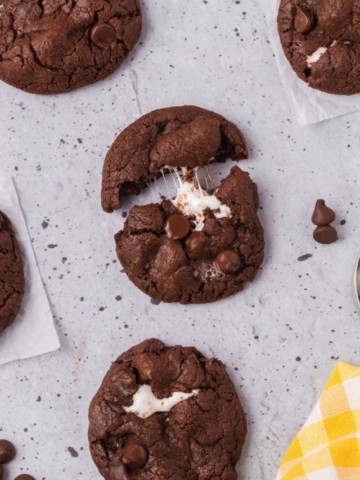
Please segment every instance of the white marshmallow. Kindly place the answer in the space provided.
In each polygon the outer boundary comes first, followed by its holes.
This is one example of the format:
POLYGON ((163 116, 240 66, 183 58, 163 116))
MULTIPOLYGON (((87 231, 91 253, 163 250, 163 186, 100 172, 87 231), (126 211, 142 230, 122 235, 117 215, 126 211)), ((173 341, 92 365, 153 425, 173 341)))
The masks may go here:
POLYGON ((231 209, 226 205, 222 204, 220 200, 214 195, 210 195, 199 186, 197 187, 193 182, 185 181, 179 176, 180 184, 176 197, 170 201, 185 215, 190 217, 191 216, 195 217, 195 231, 201 231, 204 226, 205 214, 206 209, 210 209, 214 214, 216 218, 231 217, 231 209))
POLYGON ((178 392, 174 392, 170 397, 162 399, 156 398, 150 385, 141 385, 133 398, 133 404, 129 407, 124 407, 124 410, 128 413, 133 413, 139 417, 145 419, 159 412, 168 412, 176 405, 181 402, 199 394, 200 390, 194 390, 190 393, 178 392))
POLYGON ((314 63, 318 62, 322 55, 327 52, 327 48, 325 47, 320 47, 311 55, 307 57, 307 63, 309 66, 314 63))

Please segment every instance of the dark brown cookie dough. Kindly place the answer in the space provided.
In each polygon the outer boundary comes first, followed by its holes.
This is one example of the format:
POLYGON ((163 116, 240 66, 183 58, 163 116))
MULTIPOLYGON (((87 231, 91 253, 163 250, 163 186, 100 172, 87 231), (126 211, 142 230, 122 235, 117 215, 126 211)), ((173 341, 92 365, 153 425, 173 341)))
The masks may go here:
MULTIPOLYGON (((153 298, 167 302, 196 303, 210 302, 221 299, 240 291, 245 283, 253 280, 263 260, 264 250, 264 235, 257 213, 259 202, 257 188, 248 175, 237 167, 233 167, 228 177, 224 179, 211 198, 218 203, 224 214, 219 216, 219 210, 209 208, 204 211, 200 227, 193 215, 185 215, 182 207, 173 200, 165 200, 160 203, 143 206, 136 206, 131 209, 123 230, 115 236, 117 255, 126 273, 135 285, 153 298), (171 225, 174 215, 182 215, 186 219, 175 227, 171 225), (186 228, 186 221, 191 225, 192 229, 186 228)), ((183 200, 184 205, 188 208, 187 200, 183 200)))
POLYGON ((159 340, 151 339, 138 345, 120 356, 112 366, 91 403, 89 413, 89 438, 91 454, 99 470, 106 480, 237 480, 235 466, 240 457, 246 434, 246 421, 239 399, 222 363, 216 359, 207 359, 194 348, 177 346, 168 348, 159 340), (152 393, 157 398, 141 413, 141 408, 135 408, 138 399, 151 399, 152 393), (169 397, 178 399, 168 406, 169 397), (157 399, 166 399, 162 405, 157 399))
POLYGON ((36 0, 3 0, 0 15, 0 79, 18 88, 32 93, 45 94, 61 93, 96 82, 111 74, 123 61, 140 38, 142 19, 138 0, 46 0, 40 2, 36 0))
POLYGON ((148 183, 150 179, 160 175, 160 170, 166 166, 194 167, 206 165, 212 161, 223 161, 230 158, 234 160, 247 158, 247 150, 245 140, 237 127, 226 119, 215 113, 193 106, 172 107, 154 111, 142 117, 127 128, 117 137, 106 157, 103 170, 102 195, 102 206, 105 211, 110 212, 120 208, 122 194, 131 193, 139 193, 148 183))
POLYGON ((285 54, 297 75, 311 87, 322 91, 334 94, 351 95, 360 92, 360 0, 281 0, 278 18, 278 28, 281 41, 285 54))
POLYGON ((5 214, 0 211, 0 333, 14 321, 20 309, 21 304, 24 292, 24 274, 23 263, 20 250, 11 225, 10 221, 5 214))

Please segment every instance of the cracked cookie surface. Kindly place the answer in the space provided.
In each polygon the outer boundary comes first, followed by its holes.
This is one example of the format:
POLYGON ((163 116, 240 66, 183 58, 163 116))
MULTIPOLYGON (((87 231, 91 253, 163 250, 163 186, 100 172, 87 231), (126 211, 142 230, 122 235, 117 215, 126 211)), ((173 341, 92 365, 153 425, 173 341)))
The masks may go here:
POLYGON ((0 79, 16 87, 31 93, 50 94, 66 92, 95 82, 108 76, 121 64, 140 37, 142 21, 140 6, 137 0, 2 0, 0 15, 0 79))
POLYGON ((0 333, 14 322, 20 309, 24 292, 24 274, 23 263, 20 250, 10 221, 6 215, 0 211, 0 333))
POLYGON ((115 361, 90 405, 89 416, 89 442, 93 460, 106 480, 234 480, 238 479, 235 467, 240 457, 246 434, 246 422, 239 398, 222 362, 216 359, 206 359, 196 348, 178 346, 168 347, 158 340, 150 339, 124 353, 115 361), (140 400, 145 400, 153 405, 148 417, 142 418, 140 414, 141 406, 140 400))
POLYGON ((296 74, 311 87, 332 94, 352 95, 360 92, 360 0, 281 0, 278 18, 278 28, 281 41, 285 54, 296 74))
POLYGON ((167 302, 196 303, 212 302, 229 296, 242 290, 245 283, 254 280, 263 260, 264 252, 264 239, 263 230, 257 215, 259 201, 257 188, 248 175, 237 167, 233 167, 230 173, 211 196, 202 190, 197 197, 186 182, 185 193, 171 200, 164 200, 160 203, 133 207, 130 211, 124 227, 115 237, 117 255, 126 273, 132 282, 145 293, 155 299, 167 302), (208 200, 201 209, 193 210, 192 204, 202 202, 208 200), (170 224, 173 219, 176 223, 175 227, 170 224))
POLYGON ((180 167, 190 167, 203 166, 213 161, 224 161, 230 158, 236 160, 247 158, 247 150, 245 141, 239 129, 232 123, 223 117, 213 112, 194 106, 183 106, 166 108, 154 111, 142 117, 125 129, 116 139, 106 157, 103 169, 102 192, 102 206, 105 211, 109 212, 121 208, 121 195, 129 193, 139 193, 148 183, 150 179, 159 176, 161 171, 165 166, 180 167))

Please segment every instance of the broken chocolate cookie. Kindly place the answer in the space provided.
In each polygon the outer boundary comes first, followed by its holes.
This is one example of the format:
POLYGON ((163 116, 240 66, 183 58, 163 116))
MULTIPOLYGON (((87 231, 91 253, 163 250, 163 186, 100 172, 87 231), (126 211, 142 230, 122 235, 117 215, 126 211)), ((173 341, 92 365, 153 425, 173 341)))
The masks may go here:
POLYGON ((115 361, 90 405, 89 416, 89 440, 92 457, 100 472, 106 480, 185 480, 237 480, 235 467, 240 457, 246 434, 246 422, 239 398, 222 362, 216 359, 206 359, 196 348, 178 346, 168 347, 158 340, 150 339, 124 353, 115 361))
POLYGON ((40 2, 36 0, 3 0, 1 4, 0 21, 0 79, 16 87, 31 93, 50 94, 65 92, 93 83, 110 75, 125 59, 140 37, 142 22, 140 6, 137 0, 46 0, 40 2))
POLYGON ((10 221, 6 215, 0 211, 0 333, 13 323, 17 316, 20 309, 24 292, 24 269, 20 249, 18 244, 10 221))
POLYGON ((203 190, 200 185, 184 173, 178 172, 179 189, 176 197, 154 205, 136 206, 131 209, 123 230, 115 236, 117 255, 126 273, 135 285, 154 299, 166 302, 197 303, 212 302, 226 297, 242 290, 245 283, 253 280, 263 260, 264 250, 264 235, 257 213, 259 202, 257 188, 248 175, 237 167, 233 167, 229 175, 213 193, 203 190))
POLYGON ((228 159, 238 160, 247 158, 247 150, 245 141, 240 131, 235 125, 216 113, 192 106, 166 108, 154 111, 142 117, 125 129, 116 139, 106 157, 103 169, 102 192, 102 207, 107 212, 111 212, 121 207, 121 198, 123 194, 138 193, 147 186, 150 180, 161 175, 161 171, 169 167, 184 167, 193 168, 207 165, 213 161, 224 161, 228 159))
POLYGON ((285 54, 296 74, 311 87, 328 93, 346 95, 352 95, 360 92, 360 18, 359 14, 360 0, 281 0, 278 18, 278 28, 281 41, 285 54))
POLYGON ((134 284, 154 299, 166 302, 197 303, 210 302, 221 299, 241 290, 245 283, 253 280, 262 262, 264 251, 264 234, 257 215, 259 204, 257 187, 246 173, 235 167, 217 189, 207 166, 212 162, 247 158, 246 143, 240 131, 236 126, 217 114, 192 106, 158 110, 142 117, 121 133, 112 146, 105 160, 103 172, 102 205, 107 212, 120 208, 122 194, 139 193, 148 186, 150 181, 169 174, 178 189, 176 195, 166 200, 160 195, 159 203, 133 207, 123 229, 115 237, 117 255, 127 274, 134 284))

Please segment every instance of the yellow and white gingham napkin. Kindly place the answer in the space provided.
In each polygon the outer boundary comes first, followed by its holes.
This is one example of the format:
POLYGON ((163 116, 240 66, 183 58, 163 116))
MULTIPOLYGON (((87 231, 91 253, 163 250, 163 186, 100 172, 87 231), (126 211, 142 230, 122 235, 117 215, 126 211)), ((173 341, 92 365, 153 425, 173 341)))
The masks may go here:
POLYGON ((360 368, 344 363, 338 363, 309 419, 293 441, 284 458, 278 472, 276 480, 360 480, 360 368))

